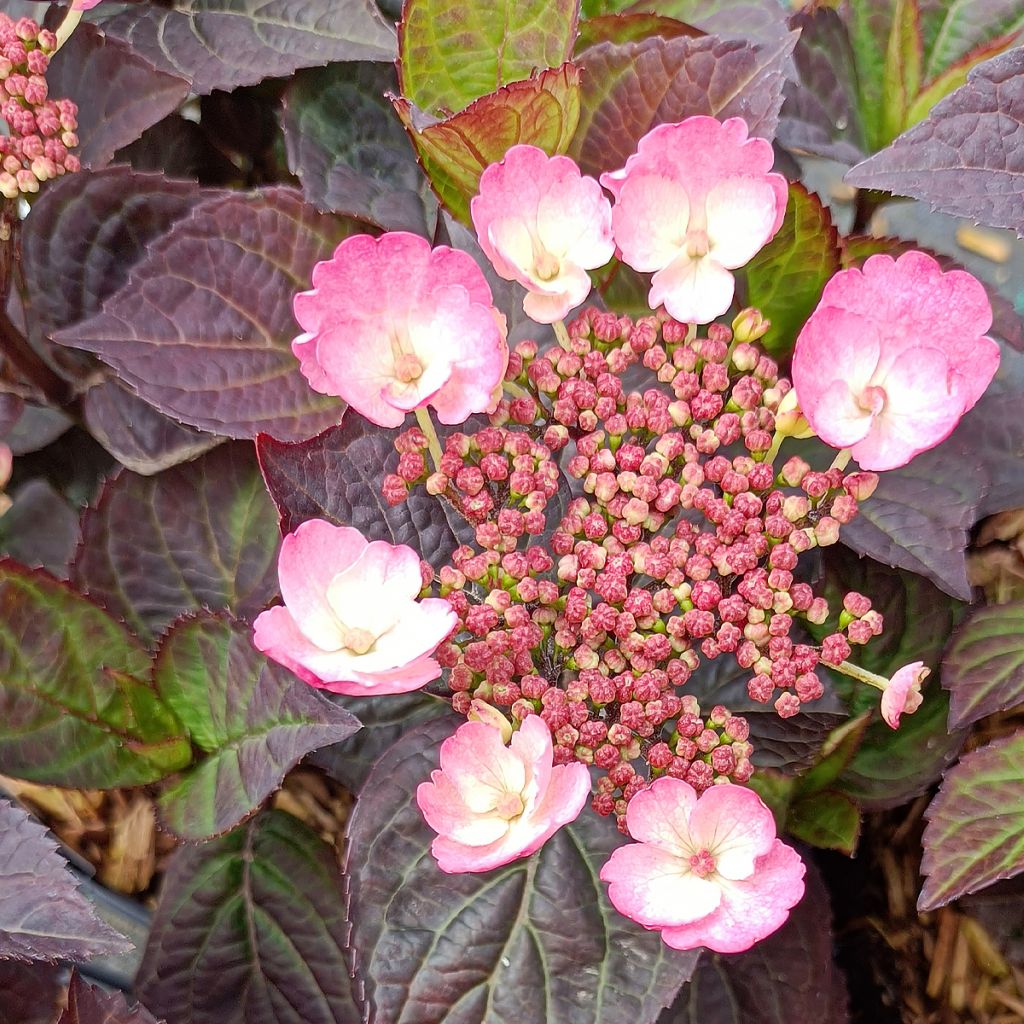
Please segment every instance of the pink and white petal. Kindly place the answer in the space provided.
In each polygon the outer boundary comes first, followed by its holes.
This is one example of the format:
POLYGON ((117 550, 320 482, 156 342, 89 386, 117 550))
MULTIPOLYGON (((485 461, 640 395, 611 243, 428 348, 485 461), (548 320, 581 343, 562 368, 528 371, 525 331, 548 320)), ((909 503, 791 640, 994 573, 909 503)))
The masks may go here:
POLYGON ((714 786, 701 795, 689 819, 689 830, 695 847, 709 850, 716 861, 716 873, 732 880, 749 878, 754 870, 756 860, 770 851, 776 839, 776 827, 774 817, 755 792, 742 786, 729 784, 714 786))
POLYGON ((600 879, 610 883, 608 897, 619 912, 647 928, 661 928, 686 924, 704 918, 718 907, 722 897, 722 890, 716 882, 698 876, 690 871, 688 864, 677 856, 655 846, 636 843, 617 848, 600 871, 600 879))
POLYGON ((431 251, 428 276, 425 282, 425 288, 430 290, 458 286, 464 289, 472 302, 488 306, 494 304, 490 287, 482 271, 473 258, 466 252, 445 246, 438 246, 431 251))
POLYGON ((767 180, 744 176, 724 180, 715 185, 708 194, 705 203, 707 231, 711 246, 709 255, 724 267, 731 269, 742 267, 751 260, 773 235, 777 212, 775 191, 767 180))
POLYGON ((440 751, 441 769, 461 793, 463 801, 477 814, 492 811, 503 795, 510 793, 521 793, 526 781, 526 773, 521 760, 505 747, 496 731, 485 723, 469 721, 459 727, 455 734, 444 741, 440 751))
POLYGON ((283 539, 278 561, 278 578, 283 599, 298 627, 310 641, 325 650, 336 650, 342 645, 341 626, 327 596, 332 581, 358 561, 367 549, 368 541, 359 531, 351 527, 336 526, 323 520, 313 519, 301 524, 283 539))
POLYGON ((425 407, 448 381, 452 373, 452 359, 434 352, 426 363, 422 374, 414 380, 406 382, 393 380, 384 388, 382 395, 387 402, 404 413, 425 407))
POLYGON ((544 773, 547 777, 540 789, 540 799, 526 809, 520 821, 537 831, 539 839, 531 849, 537 849, 559 828, 575 820, 583 809, 591 794, 591 783, 589 771, 583 764, 573 763, 554 767, 544 773))
POLYGON ((553 743, 549 727, 539 715, 529 715, 521 724, 518 730, 513 733, 510 743, 510 750, 523 762, 526 778, 526 782, 522 791, 527 804, 526 812, 531 810, 548 790, 551 778, 553 759, 553 743))
POLYGON ((451 874, 466 873, 478 873, 495 869, 518 859, 524 855, 521 849, 508 836, 484 847, 473 847, 453 842, 445 837, 440 836, 432 842, 431 852, 443 872, 451 874))
POLYGON ((703 946, 720 953, 741 953, 773 933, 786 922, 791 910, 803 896, 805 866, 795 850, 776 840, 773 849, 758 862, 753 876, 746 881, 722 882, 722 899, 718 908, 706 917, 691 924, 662 930, 662 938, 669 946, 679 949, 692 949, 703 946))
POLYGON ((458 617, 447 601, 440 599, 426 599, 419 602, 406 601, 395 607, 394 611, 399 617, 393 627, 379 636, 371 649, 359 657, 356 666, 361 672, 372 673, 387 671, 400 668, 415 657, 432 654, 458 623, 458 617))
POLYGON ((534 270, 537 257, 540 251, 540 245, 521 216, 513 218, 504 218, 493 222, 488 229, 487 235, 492 253, 490 257, 497 273, 505 279, 518 282, 524 287, 531 288, 537 280, 534 270))
POLYGON ((693 259, 684 253, 653 276, 649 299, 652 310, 663 304, 669 314, 678 321, 690 323, 710 323, 728 309, 732 301, 734 290, 734 277, 709 255, 693 259))
POLYGON ((901 713, 911 714, 919 708, 923 700, 920 691, 921 682, 929 673, 923 662, 917 661, 901 668, 893 675, 882 694, 880 711, 884 720, 892 729, 898 729, 901 713))
POLYGON ((549 293, 543 292, 528 291, 523 301, 523 309, 527 316, 537 324, 549 324, 565 319, 569 312, 581 303, 590 294, 589 286, 582 298, 577 298, 568 292, 549 293))
POLYGON ((347 677, 323 683, 322 688, 344 695, 357 696, 383 696, 410 692, 421 688, 441 675, 442 670, 437 660, 427 654, 397 668, 371 673, 363 672, 354 667, 347 670, 347 677))
MULTIPOLYGON (((393 545, 384 541, 365 543, 359 555, 330 581, 326 591, 327 600, 336 617, 350 629, 365 629, 377 638, 392 628, 416 597, 422 587, 419 555, 408 545, 393 545)), ((414 653, 424 652, 422 647, 414 653)))
POLYGON ((460 844, 477 847, 489 845, 503 838, 508 831, 508 822, 494 815, 474 813, 462 800, 458 790, 442 772, 434 770, 431 774, 432 781, 422 783, 417 787, 416 801, 428 825, 436 832, 460 844))
POLYGON ((845 380, 834 380, 825 390, 819 393, 812 414, 804 414, 815 433, 828 444, 836 448, 848 447, 864 439, 872 429, 874 417, 871 411, 864 409, 859 403, 845 380))
POLYGON ((952 390, 962 399, 964 412, 968 411, 976 404, 991 382, 1000 364, 1000 349, 997 343, 989 337, 985 336, 978 339, 968 349, 953 353, 950 358, 952 378, 952 390))
POLYGON ((648 788, 637 793, 628 804, 626 821, 630 835, 637 841, 653 845, 686 860, 696 852, 691 841, 688 824, 690 816, 697 802, 696 792, 688 783, 669 777, 656 779, 648 788))
POLYGON ((649 174, 628 179, 622 189, 620 197, 612 212, 612 223, 614 238, 622 260, 634 269, 643 272, 658 271, 670 264, 683 250, 690 219, 691 202, 685 189, 673 178, 649 174))
POLYGON ((569 158, 561 157, 553 160, 560 168, 559 176, 553 180, 538 204, 536 218, 538 238, 548 252, 586 269, 601 267, 611 259, 615 246, 611 229, 612 213, 610 204, 596 181, 588 177, 581 177, 579 170, 569 158))

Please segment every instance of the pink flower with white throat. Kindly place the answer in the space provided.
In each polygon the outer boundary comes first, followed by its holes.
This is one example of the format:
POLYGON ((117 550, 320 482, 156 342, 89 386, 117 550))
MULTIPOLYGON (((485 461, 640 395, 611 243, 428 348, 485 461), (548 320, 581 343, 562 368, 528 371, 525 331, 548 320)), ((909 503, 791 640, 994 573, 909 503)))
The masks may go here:
POLYGON ((792 365, 793 380, 803 414, 820 438, 836 448, 848 448, 863 469, 879 471, 898 467, 947 438, 961 418, 977 402, 997 370, 1000 356, 997 343, 985 335, 992 322, 991 306, 981 283, 964 271, 944 271, 930 255, 912 250, 895 259, 881 254, 870 257, 861 269, 841 270, 827 283, 820 301, 798 337, 792 365))
POLYGON ((769 141, 748 137, 747 126, 739 117, 721 122, 709 116, 694 116, 680 123, 659 125, 641 139, 637 151, 620 171, 603 174, 600 182, 616 196, 612 217, 614 235, 622 260, 639 272, 655 272, 648 300, 652 310, 664 305, 670 315, 681 322, 709 323, 728 309, 735 291, 731 270, 744 266, 775 235, 782 223, 788 197, 786 178, 770 171, 775 158, 769 141))
POLYGON ((501 162, 489 165, 481 176, 478 195, 471 201, 471 214, 481 247, 501 277, 522 284, 528 291, 523 303, 526 314, 537 323, 554 323, 587 298, 592 286, 587 271, 605 265, 614 254, 611 226, 611 206, 596 180, 582 175, 577 165, 567 156, 550 157, 536 146, 518 145, 510 148, 501 162))
POLYGON ((468 254, 442 246, 433 249, 427 240, 407 232, 392 232, 375 239, 367 235, 350 236, 339 245, 331 259, 314 266, 313 288, 294 297, 294 313, 304 332, 291 345, 313 390, 341 397, 372 422, 388 427, 401 426, 408 412, 431 405, 442 423, 460 424, 474 413, 493 411, 508 360, 505 319, 494 307, 490 290, 479 267, 468 254))
POLYGON ((285 604, 260 613, 254 625, 254 646, 310 684, 339 694, 363 696, 400 693, 418 689, 441 674, 441 667, 431 655, 457 624, 457 615, 446 600, 434 598, 417 599, 423 585, 418 554, 410 547, 380 541, 370 542, 355 528, 335 526, 323 520, 308 520, 284 538, 278 562, 279 581, 285 604))
POLYGON ((923 662, 918 661, 903 667, 894 674, 883 691, 881 699, 881 713, 884 720, 893 730, 899 727, 901 713, 912 714, 923 704, 921 685, 930 673, 929 669, 925 667, 923 662))
POLYGON ((629 801, 626 820, 630 835, 638 841, 615 850, 599 874, 609 885, 609 899, 622 914, 651 930, 660 930, 664 942, 675 949, 708 948, 725 954, 744 951, 779 928, 803 896, 805 867, 797 852, 777 839, 773 816, 754 791, 734 784, 714 785, 699 796, 687 782, 664 776, 629 801))
POLYGON ((442 871, 449 873, 488 871, 535 852, 562 826, 576 819, 589 797, 591 787, 588 769, 579 763, 554 766, 552 738, 547 724, 537 714, 526 717, 506 747, 499 729, 483 721, 467 721, 440 748, 440 769, 432 772, 431 781, 419 784, 416 800, 429 826, 438 833, 430 849, 442 871))

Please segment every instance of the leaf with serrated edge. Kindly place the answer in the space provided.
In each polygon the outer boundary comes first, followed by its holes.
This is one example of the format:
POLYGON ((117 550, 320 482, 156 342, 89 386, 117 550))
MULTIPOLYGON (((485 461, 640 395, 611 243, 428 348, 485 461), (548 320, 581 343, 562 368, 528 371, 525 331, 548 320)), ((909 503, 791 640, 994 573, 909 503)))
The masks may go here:
POLYGON ((73 972, 68 994, 68 1004, 56 1024, 158 1024, 155 1018, 139 1003, 129 1006, 124 995, 119 992, 107 992, 84 981, 77 972, 73 972))
POLYGON ((951 729, 966 727, 986 716, 1024 702, 1024 602, 1019 601, 1003 605, 975 609, 956 631, 943 658, 941 676, 942 685, 951 695, 949 720, 951 729))
POLYGON ((124 619, 140 638, 151 639, 183 612, 203 608, 230 609, 240 617, 255 617, 277 594, 276 558, 279 542, 273 503, 267 494, 250 444, 238 443, 221 446, 201 458, 150 478, 123 471, 106 484, 98 502, 82 515, 82 540, 71 572, 74 583, 124 619))
POLYGON ((76 880, 65 860, 57 851, 57 844, 44 827, 36 822, 21 807, 0 799, 0 958, 27 961, 85 960, 100 956, 117 955, 131 950, 132 944, 100 920, 89 901, 78 892, 76 880))
POLYGON ((153 1013, 177 1024, 358 1024, 364 1019, 352 993, 345 952, 348 933, 344 918, 345 897, 334 851, 304 824, 284 812, 272 811, 260 815, 225 836, 197 847, 180 847, 169 864, 136 986, 137 995, 153 1013))
POLYGON ((846 175, 846 181, 858 187, 882 190, 927 201, 933 208, 994 227, 1006 227, 1024 233, 1024 177, 1021 173, 1019 155, 1024 149, 1024 48, 1018 48, 984 63, 969 73, 967 83, 940 102, 926 119, 903 134, 894 143, 855 167, 846 175))
POLYGON ((817 196, 797 182, 789 185, 788 205, 780 232, 746 265, 747 303, 761 310, 771 320, 771 330, 763 340, 764 346, 774 357, 790 353, 800 330, 817 304, 826 283, 840 268, 838 236, 827 209, 817 196))
POLYGON ((395 33, 371 0, 180 0, 172 7, 130 8, 103 22, 106 33, 124 40, 137 52, 161 68, 190 80, 194 93, 202 94, 254 84, 268 77, 288 77, 300 68, 321 66, 333 61, 366 60, 391 61, 396 53, 395 33))
POLYGON ((0 561, 0 761, 6 774, 46 784, 77 788, 112 788, 146 784, 160 779, 190 763, 192 751, 179 722, 146 682, 150 659, 132 635, 101 608, 41 570, 30 570, 6 558, 0 561))
POLYGON ((581 54, 578 61, 585 70, 579 126, 570 151, 585 173, 593 175, 620 168, 634 151, 640 138, 660 123, 681 121, 692 115, 702 114, 724 119, 738 115, 745 120, 751 135, 772 139, 777 126, 786 68, 799 34, 792 33, 777 42, 758 45, 715 37, 662 39, 657 37, 627 44, 600 43, 581 54))
POLYGON ((505 85, 528 78, 535 69, 558 67, 570 57, 576 34, 578 0, 495 0, 490 4, 475 6, 452 0, 406 0, 399 29, 399 77, 401 94, 430 116, 444 116, 464 109, 473 101, 505 85))
POLYGON ((405 98, 392 98, 396 111, 411 139, 438 198, 460 220, 469 224, 469 200, 476 194, 481 173, 491 163, 500 161, 511 146, 518 144, 534 145, 551 155, 566 153, 576 131, 580 112, 580 69, 568 63, 559 68, 544 71, 526 80, 512 83, 476 100, 464 110, 441 122, 427 118, 405 98))
POLYGON ((855 852, 860 834, 861 815, 855 803, 847 796, 832 789, 795 799, 790 807, 786 820, 786 831, 795 838, 820 849, 834 849, 851 857, 855 852))
POLYGON ((224 833, 257 809, 279 786, 288 771, 312 750, 347 739, 359 729, 358 720, 285 669, 269 661, 253 647, 251 626, 207 613, 177 622, 163 638, 154 663, 153 680, 157 690, 189 730, 193 743, 209 755, 183 775, 179 781, 161 795, 159 804, 162 821, 175 833, 186 840, 202 840, 224 833))
POLYGON ((350 820, 346 853, 355 966, 375 1018, 397 1024, 437 1019, 442 1007, 451 1021, 521 1024, 525 1021, 557 1021, 561 1024, 615 1024, 652 1021, 691 973, 697 956, 669 950, 656 932, 645 931, 614 911, 597 876, 601 864, 624 840, 610 819, 600 819, 587 808, 576 822, 560 830, 535 855, 483 874, 443 875, 428 852, 434 834, 426 825, 414 801, 415 788, 437 767, 438 746, 451 732, 451 722, 438 720, 407 734, 375 766, 350 820))
POLYGON ((308 287, 314 263, 329 256, 350 230, 349 223, 319 213, 290 188, 272 187, 251 194, 235 193, 201 202, 149 247, 148 253, 133 269, 126 285, 104 302, 101 313, 55 334, 56 342, 96 353, 146 401, 176 419, 208 431, 234 437, 253 437, 262 430, 287 440, 306 437, 338 421, 344 405, 338 400, 312 391, 289 347, 298 330, 291 313, 292 296, 308 287))
POLYGON ((384 64, 346 63, 300 72, 288 86, 283 99, 282 123, 289 167, 301 181, 306 198, 321 210, 338 212, 368 221, 386 230, 404 230, 427 234, 426 212, 421 194, 425 183, 410 142, 384 95, 396 88, 394 69, 384 64))
POLYGON ((122 41, 106 34, 96 25, 83 23, 71 35, 52 58, 46 76, 49 95, 73 100, 78 106, 77 134, 81 143, 74 151, 86 168, 106 167, 117 150, 137 140, 145 130, 176 110, 189 94, 189 83, 181 77, 160 70, 122 41))
POLYGON ((64 577, 78 541, 78 515, 61 495, 44 479, 37 478, 26 482, 13 495, 13 504, 0 518, 0 551, 31 567, 41 567, 59 577, 64 577))
POLYGON ((932 910, 970 892, 974 892, 1001 879, 1012 877, 1024 870, 1024 789, 1020 786, 1024 769, 1024 734, 1016 733, 996 740, 966 755, 946 773, 937 794, 925 812, 927 823, 922 839, 924 853, 921 870, 925 880, 918 903, 920 911, 932 910))

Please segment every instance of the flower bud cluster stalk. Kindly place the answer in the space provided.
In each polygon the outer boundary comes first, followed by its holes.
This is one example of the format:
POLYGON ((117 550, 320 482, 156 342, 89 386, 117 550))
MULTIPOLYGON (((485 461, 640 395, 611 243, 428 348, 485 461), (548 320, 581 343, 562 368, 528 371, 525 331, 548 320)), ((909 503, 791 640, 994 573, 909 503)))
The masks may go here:
POLYGON ((69 151, 77 145, 77 105, 69 99, 49 99, 46 75, 50 59, 57 46, 56 36, 27 17, 15 20, 0 12, 0 114, 9 127, 9 133, 0 135, 0 195, 9 200, 38 191, 40 183, 80 168, 80 161, 69 151))
POLYGON ((438 469, 427 464, 427 438, 416 428, 398 436, 398 471, 385 479, 384 496, 397 505, 415 485, 454 504, 475 528, 475 546, 463 545, 435 581, 460 618, 458 629, 435 655, 447 670, 454 709, 467 715, 474 700, 488 702, 519 720, 539 714, 553 732, 555 764, 576 761, 602 768, 593 807, 624 822, 627 802, 655 776, 679 777, 701 792, 717 782, 747 780, 752 772, 748 724, 719 705, 705 715, 684 686, 701 664, 727 655, 749 674, 748 695, 789 718, 825 692, 818 666, 837 666, 882 628, 882 619, 862 594, 847 594, 833 631, 815 645, 798 626, 831 622, 828 603, 797 575, 801 554, 833 543, 878 482, 873 473, 814 470, 799 457, 769 463, 779 407, 792 386, 752 339, 762 335, 760 316, 745 310, 733 330, 715 323, 699 338, 695 328, 659 314, 637 320, 589 309, 568 327, 569 345, 541 352, 532 340, 514 348, 506 375, 512 393, 480 431, 448 435, 438 469), (573 479, 581 496, 566 499, 563 475, 573 479))

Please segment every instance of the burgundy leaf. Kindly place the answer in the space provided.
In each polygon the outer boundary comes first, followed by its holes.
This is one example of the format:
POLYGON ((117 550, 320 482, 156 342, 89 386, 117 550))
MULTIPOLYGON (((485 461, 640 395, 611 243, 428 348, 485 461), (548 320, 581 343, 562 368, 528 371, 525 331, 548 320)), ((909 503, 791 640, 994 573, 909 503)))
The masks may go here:
POLYGON ((12 506, 0 519, 0 550, 26 565, 42 567, 60 577, 64 578, 78 542, 78 515, 63 497, 44 479, 33 479, 25 483, 14 493, 12 506))
POLYGON ((55 1024, 59 1011, 58 1003, 65 995, 64 966, 36 962, 28 965, 14 961, 0 960, 0 1020, 5 1024, 55 1024))
POLYGON ((57 844, 44 827, 33 820, 23 809, 5 800, 0 800, 0 958, 27 961, 86 960, 99 956, 116 955, 131 950, 131 943, 100 920, 89 901, 77 891, 77 882, 65 860, 57 851, 57 844))
POLYGON ((72 977, 68 995, 68 1004, 57 1024, 158 1024, 155 1018, 140 1004, 129 1005, 124 995, 117 992, 107 992, 86 982, 75 972, 72 977))
POLYGON ((66 432, 72 426, 72 420, 58 409, 28 404, 21 399, 7 394, 0 394, 0 438, 11 450, 15 456, 31 453, 47 446, 66 432))

